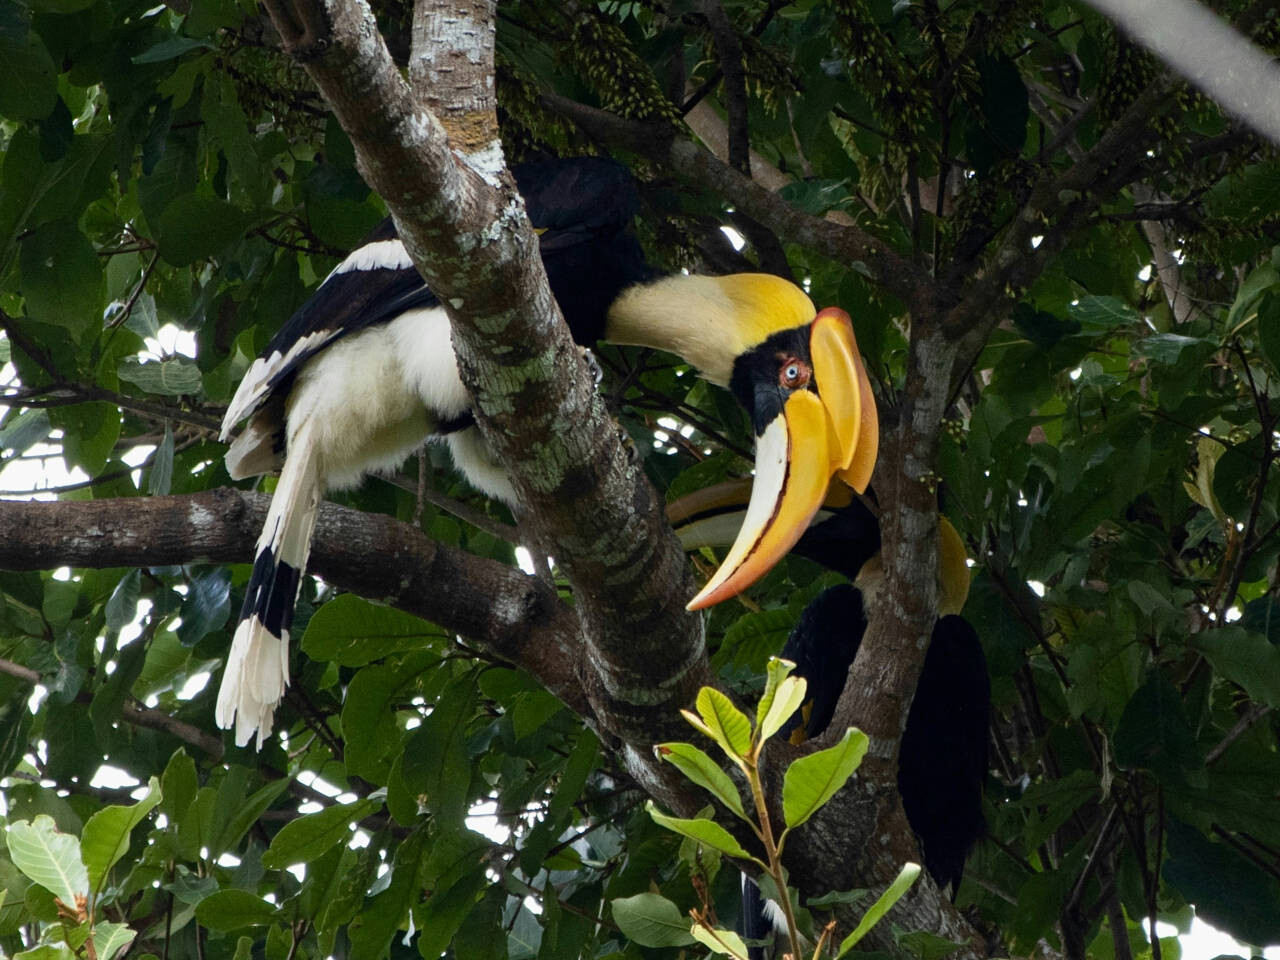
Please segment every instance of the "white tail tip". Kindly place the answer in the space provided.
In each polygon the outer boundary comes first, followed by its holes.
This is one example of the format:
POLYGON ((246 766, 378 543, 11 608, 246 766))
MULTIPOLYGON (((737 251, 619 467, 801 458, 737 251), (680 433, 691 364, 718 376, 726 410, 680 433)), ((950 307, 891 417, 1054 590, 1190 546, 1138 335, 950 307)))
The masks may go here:
POLYGON ((289 679, 288 650, 288 631, 280 637, 274 637, 254 615, 237 624, 217 700, 215 718, 219 728, 228 729, 234 725, 236 746, 244 747, 256 735, 256 749, 260 749, 271 732, 274 712, 282 698, 289 679))

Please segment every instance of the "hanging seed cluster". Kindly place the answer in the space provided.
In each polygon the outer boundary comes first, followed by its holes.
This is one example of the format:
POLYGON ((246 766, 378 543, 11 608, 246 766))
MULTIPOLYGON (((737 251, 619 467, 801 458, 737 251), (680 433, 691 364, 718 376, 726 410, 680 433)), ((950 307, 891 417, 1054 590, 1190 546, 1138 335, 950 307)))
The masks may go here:
POLYGON ((564 53, 574 67, 598 94, 603 108, 628 119, 679 121, 678 109, 667 98, 647 65, 633 50, 625 34, 617 24, 588 11, 573 23, 571 41, 564 53))
POLYGON ((866 0, 837 0, 832 4, 836 40, 848 51, 848 72, 859 80, 879 122, 904 142, 916 142, 929 130, 932 109, 927 86, 904 69, 904 60, 899 44, 875 23, 866 0))
POLYGON ((537 83, 518 66, 512 63, 499 51, 495 55, 496 91, 498 103, 498 118, 505 153, 509 162, 519 162, 548 152, 557 155, 576 155, 594 152, 592 144, 578 129, 557 113, 546 108, 540 96, 537 83))

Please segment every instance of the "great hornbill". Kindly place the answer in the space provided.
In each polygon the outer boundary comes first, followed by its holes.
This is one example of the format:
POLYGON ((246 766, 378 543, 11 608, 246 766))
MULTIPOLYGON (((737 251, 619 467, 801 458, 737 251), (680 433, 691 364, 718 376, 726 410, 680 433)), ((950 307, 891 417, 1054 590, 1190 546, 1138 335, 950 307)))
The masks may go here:
MULTIPOLYGON (((958 890, 967 854, 986 830, 982 809, 990 715, 990 687, 983 648, 972 626, 959 613, 967 599, 969 576, 963 543, 952 525, 942 517, 939 527, 939 610, 899 748, 897 784, 909 824, 919 840, 926 868, 939 886, 958 890)), ((833 482, 825 504, 792 551, 849 577, 853 582, 826 589, 805 608, 780 654, 797 665, 793 674, 807 679, 807 700, 787 731, 795 743, 820 735, 829 725, 867 627, 866 603, 881 584, 880 531, 877 516, 843 484, 833 482)), ((687 549, 720 545, 739 518, 747 484, 731 480, 677 500, 668 507, 668 516, 687 549)), ((767 929, 760 919, 761 901, 753 883, 744 886, 744 934, 758 940, 767 929)))
MULTIPOLYGON (((221 727, 235 726, 237 745, 264 740, 288 680, 288 637, 299 580, 306 564, 318 503, 325 490, 355 487, 366 474, 394 468, 429 437, 445 439, 460 470, 479 491, 516 506, 516 496, 505 471, 489 452, 474 422, 466 389, 458 374, 447 313, 412 264, 389 219, 335 269, 274 337, 244 376, 223 419, 223 440, 245 418, 248 422, 225 456, 233 480, 281 470, 264 526, 217 701, 216 718, 221 727)), ((657 276, 647 265, 629 226, 639 203, 637 186, 625 168, 605 158, 580 158, 523 165, 512 170, 538 238, 550 287, 578 344, 607 341, 659 348, 677 354, 713 383, 729 387, 750 413, 757 437, 756 483, 743 532, 726 562, 689 607, 707 606, 741 590, 768 569, 803 532, 833 473, 864 489, 875 461, 877 430, 874 405, 847 314, 830 308, 819 313, 802 289, 779 277, 761 274, 657 276)))

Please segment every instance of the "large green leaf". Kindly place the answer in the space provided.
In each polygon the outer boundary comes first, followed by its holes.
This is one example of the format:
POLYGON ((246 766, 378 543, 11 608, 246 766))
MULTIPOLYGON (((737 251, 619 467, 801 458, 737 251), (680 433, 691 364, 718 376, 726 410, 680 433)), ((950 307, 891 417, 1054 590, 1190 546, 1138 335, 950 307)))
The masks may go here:
POLYGON ((1226 844, 1211 842, 1191 827, 1174 820, 1168 827, 1168 858, 1163 867, 1163 877, 1189 901, 1195 903, 1197 915, 1246 943, 1280 943, 1280 882, 1226 844))
POLYGON ((262 815, 289 786, 291 780, 285 776, 266 784, 247 797, 238 796, 234 783, 229 780, 223 784, 218 793, 218 803, 224 810, 221 819, 221 830, 212 834, 212 841, 208 844, 212 853, 233 849, 262 815))
POLYGON ((1190 645, 1201 652, 1219 674, 1244 688, 1253 699, 1272 707, 1280 707, 1280 648, 1270 642, 1267 637, 1230 625, 1218 629, 1201 632, 1191 638, 1190 645))
POLYGON ((121 950, 130 944, 136 935, 135 931, 131 929, 125 924, 109 922, 99 922, 95 924, 92 939, 98 960, 111 960, 121 950))
POLYGON ((148 783, 146 794, 132 806, 107 806, 93 815, 85 824, 81 841, 83 859, 88 871, 91 888, 96 896, 102 889, 108 872, 129 849, 132 831, 162 799, 160 780, 153 776, 148 783))
MULTIPOLYGON (((727 855, 743 859, 755 860, 727 830, 711 820, 702 818, 686 819, 671 817, 660 812, 651 800, 645 806, 653 820, 660 825, 727 855)), ((765 865, 756 860, 762 867, 765 865)))
POLYGON ((777 682, 776 687, 767 686, 757 711, 758 735, 762 741, 771 738, 801 707, 804 701, 807 689, 807 681, 801 677, 786 677, 777 682))
POLYGON ((319 858, 338 843, 349 842, 355 823, 378 807, 377 800, 366 798, 352 803, 334 805, 318 812, 301 817, 285 825, 275 836, 262 858, 263 865, 270 869, 281 869, 297 863, 309 863, 319 858))
POLYGON ((729 809, 743 819, 747 818, 738 789, 729 777, 711 757, 691 744, 679 742, 658 744, 656 748, 660 757, 676 766, 687 778, 707 790, 729 809))
POLYGON ((711 687, 702 687, 696 699, 697 717, 685 711, 686 718, 705 734, 715 740, 730 757, 736 759, 742 758, 749 752, 751 745, 751 726, 749 718, 739 710, 726 695, 711 687))
POLYGON ((921 871, 920 864, 908 863, 903 866, 898 875, 863 916, 856 927, 841 943, 836 957, 844 956, 857 944, 909 889, 918 877, 921 871))
POLYGON ((101 260, 90 241, 74 222, 67 220, 57 220, 42 226, 22 241, 20 252, 22 288, 28 314, 36 319, 65 328, 78 338, 101 329, 105 289, 101 260))
POLYGON ((415 682, 418 675, 438 660, 429 651, 391 657, 386 663, 365 667, 356 673, 348 685, 342 711, 342 730, 347 744, 346 759, 348 774, 360 776, 379 785, 385 784, 390 768, 391 757, 400 747, 401 739, 393 707, 405 687, 415 682))
POLYGON ((1163 674, 1154 671, 1127 704, 1117 726, 1114 738, 1116 762, 1123 767, 1145 767, 1175 782, 1181 781, 1182 772, 1198 766, 1203 760, 1195 740, 1194 733, 1184 711, 1182 697, 1163 674))
POLYGON ((610 903, 613 920, 629 939, 644 947, 677 947, 690 945, 696 941, 690 933, 690 921, 673 902, 655 893, 646 892, 629 897, 613 899, 610 903))
POLYGON ((77 837, 58 831, 52 818, 41 814, 32 821, 20 820, 9 824, 6 838, 9 851, 14 864, 29 878, 47 890, 68 906, 75 907, 78 897, 87 897, 90 891, 89 875, 82 860, 80 843, 77 837))
POLYGON ((160 255, 169 263, 176 266, 185 266, 221 253, 240 238, 250 222, 249 215, 226 202, 190 195, 177 197, 166 206, 156 225, 160 255))
POLYGON ((276 917, 277 909, 274 905, 247 891, 236 889, 223 889, 201 900, 195 909, 195 915, 200 924, 213 930, 231 931, 270 923, 276 917))
POLYGON ((834 746, 799 758, 790 765, 784 775, 783 794, 784 819, 788 828, 793 828, 805 822, 843 786, 859 765, 867 749, 869 741, 866 735, 855 728, 848 728, 839 743, 834 746))
POLYGON ((24 37, 0 34, 0 57, 5 65, 4 83, 0 83, 0 115, 13 120, 35 119, 47 116, 57 101, 57 71, 46 47, 37 34, 31 33, 24 37))
POLYGON ((420 649, 425 646, 452 642, 452 635, 429 622, 382 604, 377 604, 352 594, 342 594, 320 607, 309 622, 301 640, 302 649, 311 659, 333 661, 343 666, 360 667, 398 652, 420 649))
MULTIPOLYGON (((433 839, 425 828, 418 828, 398 846, 389 876, 389 882, 360 910, 360 919, 349 928, 352 960, 378 960, 385 955, 391 939, 404 924, 410 910, 420 898, 430 856, 447 849, 453 855, 458 843, 439 843, 440 851, 428 848, 427 843, 433 839)), ((454 857, 460 862, 461 855, 454 857)))
POLYGON ((192 362, 180 359, 144 362, 136 358, 126 358, 117 369, 117 374, 121 379, 134 384, 148 393, 169 396, 195 395, 201 391, 202 381, 199 368, 192 362))

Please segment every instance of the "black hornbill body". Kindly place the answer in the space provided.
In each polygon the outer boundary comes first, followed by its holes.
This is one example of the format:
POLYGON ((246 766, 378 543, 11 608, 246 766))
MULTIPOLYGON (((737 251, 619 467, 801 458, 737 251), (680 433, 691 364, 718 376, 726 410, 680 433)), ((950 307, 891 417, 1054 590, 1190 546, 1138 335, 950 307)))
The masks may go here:
MULTIPOLYGON (((390 219, 333 270, 313 296, 288 320, 247 371, 222 422, 224 440, 241 420, 249 420, 226 454, 228 472, 236 480, 280 469, 218 698, 216 720, 223 727, 235 726, 237 744, 264 740, 288 680, 288 637, 299 580, 305 568, 319 500, 327 489, 355 487, 367 473, 393 469, 427 438, 448 442, 456 465, 478 491, 517 506, 510 479, 480 437, 456 363, 447 313, 416 271, 390 219)), ((709 381, 731 388, 747 408, 758 433, 757 484, 736 552, 690 606, 706 606, 741 590, 782 556, 807 525, 833 472, 864 488, 875 460, 875 409, 847 315, 835 310, 817 311, 802 289, 778 277, 760 274, 655 277, 629 227, 638 205, 638 188, 624 167, 600 157, 527 164, 512 170, 540 244, 551 289, 577 342, 607 341, 660 348, 679 355, 709 381)))
MULTIPOLYGON (((982 809, 990 715, 990 687, 983 648, 972 626, 958 614, 967 596, 969 576, 963 544, 953 527, 942 518, 939 531, 939 610, 900 744, 897 783, 907 818, 919 841, 926 867, 939 886, 957 891, 967 855, 986 829, 982 809)), ((834 482, 827 502, 792 550, 854 580, 825 590, 805 608, 780 654, 797 665, 792 674, 807 679, 807 699, 801 711, 784 730, 795 743, 821 734, 831 721, 867 628, 865 597, 874 593, 880 582, 880 530, 876 515, 844 486, 834 482)), ((687 548, 719 545, 739 515, 745 484, 733 480, 672 503, 667 512, 687 548)), ((756 915, 760 909, 758 891, 744 891, 744 934, 758 940, 768 928, 756 915)))

